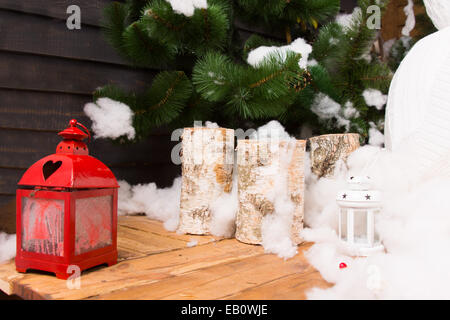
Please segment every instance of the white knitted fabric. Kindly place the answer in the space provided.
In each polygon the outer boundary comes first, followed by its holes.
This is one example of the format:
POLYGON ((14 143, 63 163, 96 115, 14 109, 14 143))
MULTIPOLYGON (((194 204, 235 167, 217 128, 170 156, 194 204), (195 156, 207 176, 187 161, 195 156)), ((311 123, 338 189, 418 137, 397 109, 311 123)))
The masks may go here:
POLYGON ((433 23, 438 30, 444 29, 446 27, 450 26, 450 0, 423 0, 426 8, 426 12, 433 22, 433 23))
POLYGON ((419 41, 411 50, 402 62, 394 77, 390 88, 386 113, 386 124, 385 128, 386 146, 389 150, 407 152, 419 162, 421 168, 419 173, 425 176, 432 176, 436 174, 450 174, 450 26, 419 41))

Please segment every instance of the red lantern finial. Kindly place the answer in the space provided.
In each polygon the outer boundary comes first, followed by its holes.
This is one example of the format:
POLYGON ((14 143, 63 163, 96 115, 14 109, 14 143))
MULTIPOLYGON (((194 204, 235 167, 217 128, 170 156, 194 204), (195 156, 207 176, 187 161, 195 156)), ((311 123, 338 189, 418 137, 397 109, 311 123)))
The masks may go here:
POLYGON ((71 119, 69 122, 69 127, 62 131, 57 134, 62 136, 64 140, 58 145, 56 153, 66 153, 84 155, 88 155, 88 149, 86 145, 83 140, 88 137, 90 142, 90 134, 89 130, 75 119, 71 119), (80 126, 84 131, 77 127, 80 126))
POLYGON ((75 119, 71 119, 69 123, 71 127, 76 127, 77 123, 77 120, 75 119))

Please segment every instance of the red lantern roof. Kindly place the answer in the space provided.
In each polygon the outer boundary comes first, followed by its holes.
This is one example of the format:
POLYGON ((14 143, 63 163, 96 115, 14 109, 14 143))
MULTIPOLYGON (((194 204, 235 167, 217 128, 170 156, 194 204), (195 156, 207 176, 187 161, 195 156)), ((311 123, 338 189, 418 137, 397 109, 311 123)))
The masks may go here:
POLYGON ((54 188, 72 188, 76 189, 95 188, 117 188, 118 184, 114 175, 107 166, 97 159, 89 155, 88 149, 86 145, 82 140, 90 136, 89 131, 82 125, 75 120, 71 120, 68 128, 58 134, 65 139, 58 144, 56 149, 56 153, 43 158, 32 165, 24 174, 18 184, 21 186, 30 186, 54 188), (78 128, 77 124, 87 130, 87 134, 78 128))

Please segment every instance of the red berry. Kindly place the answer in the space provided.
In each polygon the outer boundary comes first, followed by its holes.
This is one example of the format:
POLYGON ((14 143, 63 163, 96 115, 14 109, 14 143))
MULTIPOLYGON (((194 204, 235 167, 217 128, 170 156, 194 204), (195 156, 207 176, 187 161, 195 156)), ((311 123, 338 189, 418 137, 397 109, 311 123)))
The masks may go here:
POLYGON ((339 268, 342 269, 347 268, 347 264, 343 262, 342 261, 339 265, 339 268))

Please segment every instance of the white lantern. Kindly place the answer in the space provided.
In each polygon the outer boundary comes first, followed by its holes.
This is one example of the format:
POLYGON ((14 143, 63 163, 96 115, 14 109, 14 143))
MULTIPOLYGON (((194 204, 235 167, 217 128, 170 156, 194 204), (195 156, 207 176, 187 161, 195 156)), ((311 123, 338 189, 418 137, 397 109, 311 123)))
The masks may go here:
POLYGON ((370 190, 371 182, 370 177, 362 176, 353 176, 348 179, 348 189, 338 192, 337 199, 337 203, 340 207, 339 214, 339 238, 347 244, 350 252, 358 256, 367 256, 371 254, 384 251, 384 247, 381 243, 379 236, 375 230, 375 217, 381 210, 381 192, 377 190, 370 190))

